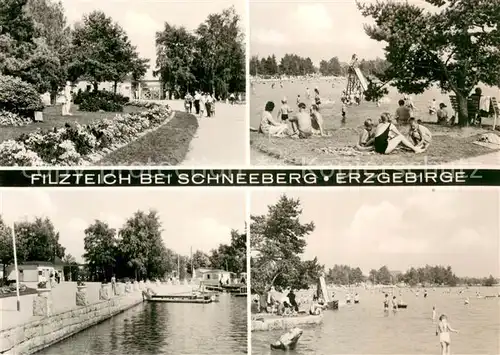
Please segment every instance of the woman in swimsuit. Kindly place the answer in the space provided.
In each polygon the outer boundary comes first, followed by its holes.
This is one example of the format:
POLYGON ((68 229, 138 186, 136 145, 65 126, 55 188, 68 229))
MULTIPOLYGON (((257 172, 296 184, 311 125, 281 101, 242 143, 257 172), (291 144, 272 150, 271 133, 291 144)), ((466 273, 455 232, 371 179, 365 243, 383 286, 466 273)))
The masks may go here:
POLYGON ((436 330, 436 336, 439 336, 440 346, 441 344, 442 355, 451 355, 451 339, 450 332, 458 333, 458 331, 452 328, 448 322, 446 315, 440 315, 436 330))
POLYGON ((377 126, 375 132, 375 139, 374 141, 375 151, 380 154, 389 154, 395 150, 401 143, 412 150, 416 153, 421 153, 422 149, 416 147, 406 138, 401 134, 394 124, 390 122, 390 113, 383 113, 377 126))

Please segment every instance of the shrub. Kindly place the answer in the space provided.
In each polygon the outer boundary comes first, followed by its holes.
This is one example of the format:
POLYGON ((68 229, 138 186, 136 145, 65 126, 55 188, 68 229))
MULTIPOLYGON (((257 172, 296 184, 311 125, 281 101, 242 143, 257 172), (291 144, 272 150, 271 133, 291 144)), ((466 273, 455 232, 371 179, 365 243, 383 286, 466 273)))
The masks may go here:
POLYGON ((44 107, 39 94, 31 84, 27 83, 16 77, 0 75, 0 110, 3 110, 19 114, 25 117, 33 117, 35 111, 41 111, 44 107))
POLYGON ((46 289, 47 287, 47 282, 40 282, 37 284, 37 288, 42 289, 46 289))
POLYGON ((29 118, 21 116, 18 114, 13 112, 5 111, 0 110, 0 126, 23 126, 27 125, 33 121, 29 118))
POLYGON ((86 111, 93 112, 97 111, 102 110, 106 112, 123 112, 123 106, 129 102, 129 98, 122 95, 107 91, 100 91, 94 92, 87 91, 85 92, 79 92, 75 98, 74 103, 79 105, 79 109, 82 111, 86 111))

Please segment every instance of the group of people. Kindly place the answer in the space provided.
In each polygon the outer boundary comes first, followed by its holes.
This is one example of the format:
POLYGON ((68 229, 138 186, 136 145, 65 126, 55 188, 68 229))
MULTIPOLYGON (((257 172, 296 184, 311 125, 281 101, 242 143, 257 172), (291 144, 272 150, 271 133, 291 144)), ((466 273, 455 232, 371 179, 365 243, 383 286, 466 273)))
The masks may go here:
POLYGON ((213 117, 215 114, 215 103, 216 101, 215 96, 207 92, 195 91, 194 97, 188 92, 184 98, 184 104, 186 112, 192 113, 194 107, 195 112, 198 117, 203 117, 206 111, 206 117, 213 117))
POLYGON ((274 102, 268 101, 263 112, 259 128, 259 132, 274 137, 284 137, 309 138, 315 134, 323 136, 325 135, 323 127, 323 119, 319 109, 320 101, 312 104, 308 110, 306 105, 303 101, 298 103, 298 112, 294 114, 294 110, 289 106, 286 96, 281 100, 281 104, 276 120, 272 114, 275 108, 274 102))
POLYGON ((278 293, 274 291, 274 288, 272 288, 260 297, 255 299, 254 302, 258 312, 264 312, 274 314, 281 316, 292 316, 298 314, 301 306, 309 304, 308 311, 309 315, 320 315, 321 313, 327 306, 324 300, 316 295, 313 295, 312 299, 307 300, 302 298, 298 301, 296 295, 293 290, 294 289, 286 290, 282 293, 278 293))
MULTIPOLYGON (((377 125, 370 119, 365 120, 363 130, 360 134, 357 149, 361 151, 374 151, 380 154, 390 154, 397 148, 401 146, 416 153, 421 153, 427 150, 431 143, 432 139, 432 134, 429 129, 422 124, 421 120, 418 120, 413 117, 409 117, 409 129, 407 137, 400 132, 390 114, 386 112, 382 114, 377 125)), ((395 122, 398 122, 397 117, 395 122)))

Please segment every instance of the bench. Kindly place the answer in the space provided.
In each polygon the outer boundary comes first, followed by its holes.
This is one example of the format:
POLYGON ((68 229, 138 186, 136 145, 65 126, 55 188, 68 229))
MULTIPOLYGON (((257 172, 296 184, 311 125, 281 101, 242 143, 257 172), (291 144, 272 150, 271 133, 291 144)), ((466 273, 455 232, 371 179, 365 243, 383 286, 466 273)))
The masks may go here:
MULTIPOLYGON (((498 102, 496 97, 490 97, 490 108, 489 112, 484 112, 479 109, 480 103, 480 96, 475 95, 471 95, 467 100, 468 114, 469 123, 476 124, 481 126, 481 118, 494 116, 493 130, 495 130, 496 125, 496 121, 499 114, 499 109, 498 102)), ((458 117, 459 108, 457 99, 455 95, 450 95, 450 101, 453 109, 455 113, 455 117, 458 117)))

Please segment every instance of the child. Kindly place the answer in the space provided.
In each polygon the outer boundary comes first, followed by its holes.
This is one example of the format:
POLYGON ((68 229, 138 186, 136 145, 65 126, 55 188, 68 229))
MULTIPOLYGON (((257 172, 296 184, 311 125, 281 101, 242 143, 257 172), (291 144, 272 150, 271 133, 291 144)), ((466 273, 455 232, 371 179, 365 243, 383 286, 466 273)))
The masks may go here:
POLYGON ((282 104, 280 109, 278 113, 278 119, 279 119, 281 115, 281 121, 287 121, 289 117, 289 114, 294 111, 289 107, 289 106, 287 103, 287 99, 285 96, 281 101, 282 104))
POLYGON ((373 122, 371 119, 367 119, 364 123, 364 128, 361 134, 360 135, 358 143, 356 147, 358 150, 363 151, 369 151, 374 150, 374 139, 375 141, 373 126, 373 122))
POLYGON ((451 339, 450 332, 458 333, 458 331, 452 328, 448 322, 446 315, 442 314, 439 318, 439 321, 437 325, 436 332, 436 336, 439 336, 440 346, 441 344, 442 355, 451 355, 451 339))

